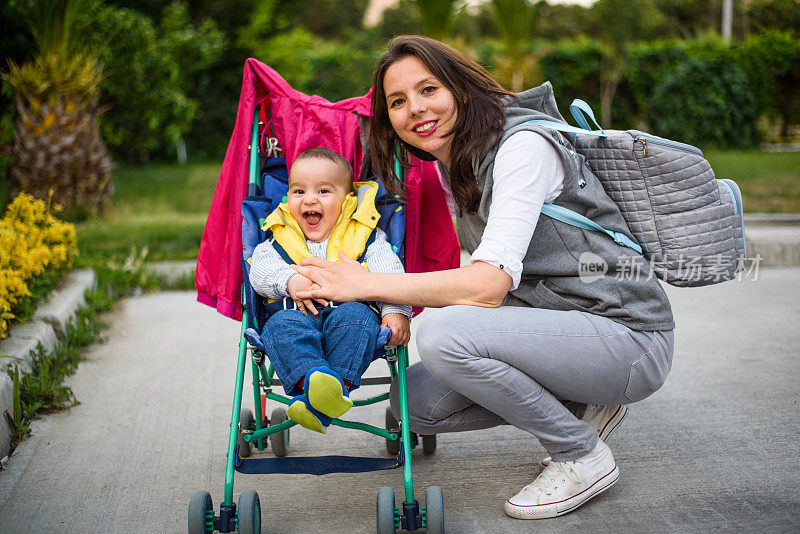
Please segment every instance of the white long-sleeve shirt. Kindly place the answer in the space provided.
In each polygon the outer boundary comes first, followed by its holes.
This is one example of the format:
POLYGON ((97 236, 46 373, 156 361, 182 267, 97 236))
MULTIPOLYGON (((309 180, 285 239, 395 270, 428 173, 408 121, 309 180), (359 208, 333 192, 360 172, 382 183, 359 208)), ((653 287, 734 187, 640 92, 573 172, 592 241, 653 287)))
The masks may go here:
MULTIPOLYGON (((249 280, 254 290, 259 294, 267 298, 278 299, 290 296, 287 290, 288 282, 292 275, 297 274, 282 258, 269 241, 264 241, 255 248, 252 258, 249 280)), ((403 273, 404 269, 402 263, 391 247, 384 232, 377 228, 374 241, 368 246, 362 259, 367 265, 370 272, 393 273, 403 273)), ((411 306, 397 305, 386 303, 377 303, 382 316, 392 313, 401 313, 411 318, 411 306)), ((306 239, 309 252, 315 257, 325 259, 327 255, 327 239, 318 243, 306 239)))
MULTIPOLYGON (((501 146, 495 158, 493 173, 492 200, 486 226, 480 244, 471 256, 471 262, 483 261, 501 269, 512 278, 511 290, 516 289, 520 282, 522 271, 522 261, 528 249, 544 203, 554 201, 563 190, 564 176, 563 164, 557 151, 547 139, 533 131, 521 131, 509 137, 501 146)), ((450 188, 440 173, 440 179, 451 214, 455 216, 455 203, 450 188)))

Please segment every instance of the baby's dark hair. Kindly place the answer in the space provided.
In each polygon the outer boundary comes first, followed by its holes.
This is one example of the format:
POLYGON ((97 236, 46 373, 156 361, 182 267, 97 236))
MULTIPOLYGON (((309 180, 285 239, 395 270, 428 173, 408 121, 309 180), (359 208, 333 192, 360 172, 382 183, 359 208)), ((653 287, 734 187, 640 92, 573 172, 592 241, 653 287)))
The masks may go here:
POLYGON ((318 147, 305 150, 296 157, 294 161, 295 163, 302 160, 309 159, 324 159, 332 162, 342 167, 345 171, 348 178, 348 183, 345 185, 348 191, 353 191, 354 173, 352 165, 341 155, 335 151, 327 148, 318 147))

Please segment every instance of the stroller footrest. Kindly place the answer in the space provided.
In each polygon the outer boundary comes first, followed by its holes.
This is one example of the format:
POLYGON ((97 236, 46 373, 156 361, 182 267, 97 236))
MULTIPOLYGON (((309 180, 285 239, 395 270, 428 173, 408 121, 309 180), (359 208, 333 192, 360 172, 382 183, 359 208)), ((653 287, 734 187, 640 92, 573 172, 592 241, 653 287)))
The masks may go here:
MULTIPOLYGON (((391 384, 392 380, 391 377, 371 377, 367 378, 362 378, 360 386, 382 385, 386 385, 391 384)), ((277 378, 270 378, 269 381, 269 386, 282 386, 283 382, 277 378)))
POLYGON ((398 468, 403 465, 402 450, 398 458, 373 458, 340 456, 261 458, 245 459, 238 458, 234 467, 237 472, 248 474, 303 474, 322 475, 332 473, 357 473, 398 468))

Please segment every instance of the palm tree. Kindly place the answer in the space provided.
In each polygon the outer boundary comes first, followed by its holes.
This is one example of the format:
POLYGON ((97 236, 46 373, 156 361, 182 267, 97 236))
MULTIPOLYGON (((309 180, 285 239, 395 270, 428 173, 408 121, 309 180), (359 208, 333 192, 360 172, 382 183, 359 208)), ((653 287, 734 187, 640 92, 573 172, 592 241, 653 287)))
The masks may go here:
POLYGON ((611 127, 612 116, 611 109, 617 88, 622 80, 629 60, 631 45, 638 41, 643 41, 654 37, 663 15, 646 0, 600 0, 591 7, 598 27, 600 38, 604 45, 600 71, 601 91, 601 123, 607 127, 611 127))
POLYGON ((10 63, 8 72, 3 77, 15 91, 17 116, 13 142, 10 147, 12 160, 8 170, 9 192, 12 198, 19 192, 24 191, 40 198, 47 198, 52 189, 54 199, 70 212, 98 213, 109 204, 113 188, 111 178, 112 166, 106 147, 97 127, 99 85, 103 77, 103 67, 95 57, 80 48, 80 32, 100 5, 97 0, 19 0, 11 4, 15 14, 25 21, 33 36, 38 49, 34 59, 22 65, 10 63))
POLYGON ((537 15, 535 6, 527 0, 491 0, 491 12, 500 35, 505 45, 507 66, 511 74, 511 90, 518 93, 523 89, 524 75, 527 68, 526 61, 522 49, 526 41, 530 40, 535 28, 537 15))
POLYGON ((457 0, 414 0, 419 12, 422 26, 423 33, 427 36, 440 40, 445 40, 452 35, 454 19, 454 8, 457 0))

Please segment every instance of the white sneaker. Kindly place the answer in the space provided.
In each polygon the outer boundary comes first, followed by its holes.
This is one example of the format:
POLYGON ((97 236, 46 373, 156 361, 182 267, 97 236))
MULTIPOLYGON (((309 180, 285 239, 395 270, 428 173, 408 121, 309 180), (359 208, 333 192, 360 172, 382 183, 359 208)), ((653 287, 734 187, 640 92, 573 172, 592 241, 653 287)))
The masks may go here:
MULTIPOLYGON (((598 433, 600 440, 607 442, 611 435, 620 425, 627 415, 629 409, 627 405, 587 405, 581 420, 588 422, 594 426, 598 433)), ((539 462, 539 471, 542 472, 551 461, 551 457, 548 456, 539 462)))
POLYGON ((629 409, 627 405, 610 406, 598 405, 588 405, 584 414, 582 420, 590 423, 595 427, 601 440, 606 443, 611 435, 619 426, 623 421, 627 415, 629 409))
POLYGON ((610 449, 603 441, 599 441, 593 451, 575 461, 559 462, 551 461, 540 475, 530 484, 526 486, 516 495, 505 502, 504 510, 507 515, 520 519, 539 519, 556 517, 570 512, 613 485, 619 479, 619 472, 610 449))

